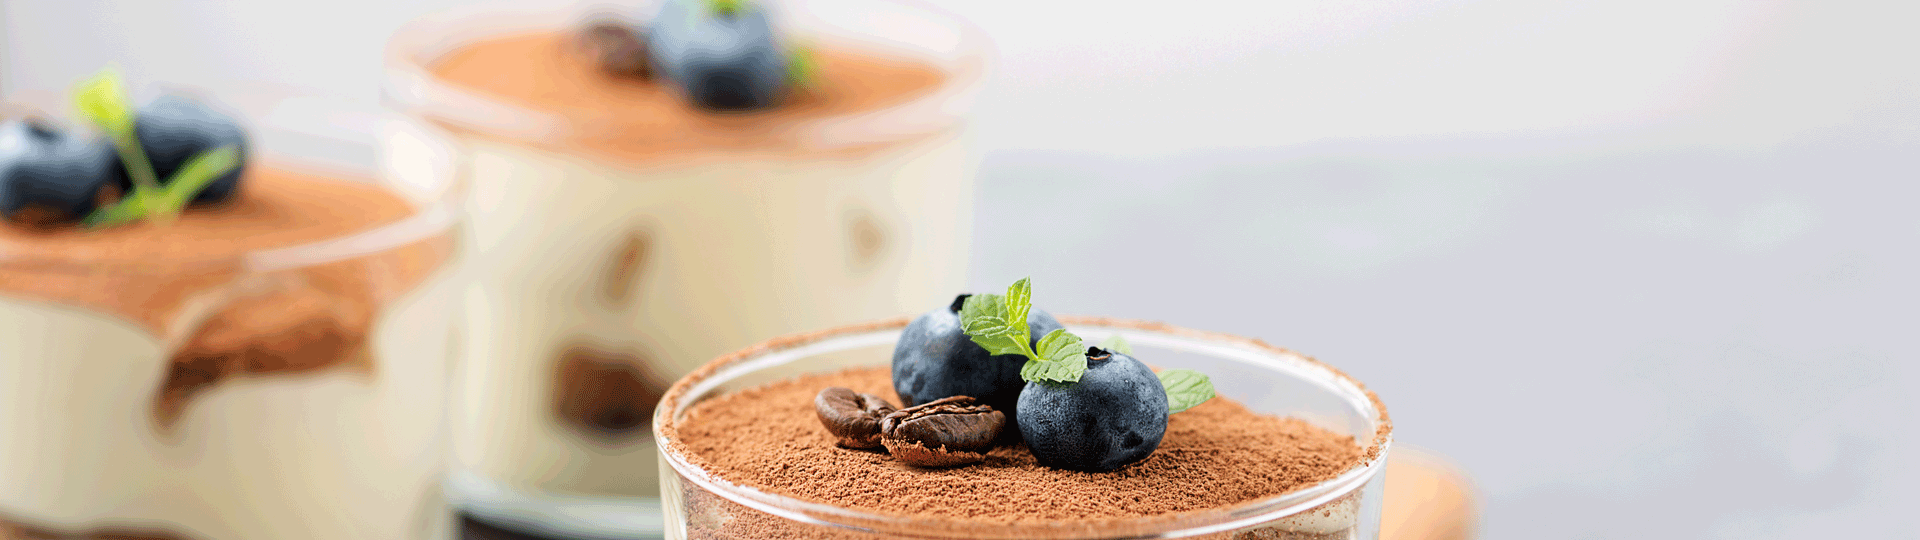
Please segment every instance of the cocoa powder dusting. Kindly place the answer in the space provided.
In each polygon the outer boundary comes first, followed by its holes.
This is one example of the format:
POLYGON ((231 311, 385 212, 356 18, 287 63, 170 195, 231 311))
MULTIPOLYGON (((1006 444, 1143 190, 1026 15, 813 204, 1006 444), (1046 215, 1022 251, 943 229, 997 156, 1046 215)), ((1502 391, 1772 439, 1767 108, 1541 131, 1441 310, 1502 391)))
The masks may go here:
MULTIPOLYGON (((837 386, 885 396, 894 396, 887 368, 864 368, 777 382, 705 401, 692 407, 678 427, 676 446, 683 448, 690 462, 730 482, 808 501, 909 518, 961 519, 984 523, 1092 522, 1209 510, 1281 494, 1334 478, 1361 463, 1364 452, 1351 436, 1338 435, 1296 419, 1258 414, 1231 400, 1220 397, 1171 417, 1162 445, 1146 460, 1109 473, 1086 473, 1040 467, 1024 446, 996 447, 981 464, 946 470, 915 469, 882 452, 841 448, 816 417, 812 399, 823 388, 837 386)), ((689 494, 690 518, 696 537, 768 537, 758 512, 728 512, 718 516, 698 511, 705 506, 732 504, 699 494, 689 494)))
POLYGON ((818 153, 822 149, 794 147, 786 136, 810 122, 876 111, 934 93, 950 76, 927 62, 878 54, 850 47, 826 46, 817 48, 815 60, 820 75, 814 85, 797 91, 778 108, 739 114, 714 114, 697 111, 669 85, 605 73, 596 55, 584 53, 578 45, 580 28, 497 35, 454 48, 424 67, 440 80, 460 89, 564 120, 569 127, 559 140, 545 142, 553 150, 589 155, 618 162, 645 162, 667 157, 680 162, 687 153, 724 149, 737 151, 818 153))

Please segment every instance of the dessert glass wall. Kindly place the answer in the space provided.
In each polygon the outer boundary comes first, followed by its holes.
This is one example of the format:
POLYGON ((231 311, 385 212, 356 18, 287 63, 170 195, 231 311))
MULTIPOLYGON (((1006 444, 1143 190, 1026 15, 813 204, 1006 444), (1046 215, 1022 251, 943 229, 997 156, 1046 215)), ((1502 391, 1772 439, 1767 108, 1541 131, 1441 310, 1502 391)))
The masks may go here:
POLYGON ((673 441, 674 431, 689 409, 705 400, 798 375, 889 365, 905 318, 771 340, 717 359, 674 385, 654 414, 653 426, 663 443, 660 465, 669 539, 753 537, 831 538, 1010 538, 1041 539, 1174 538, 1265 539, 1377 539, 1386 461, 1393 429, 1381 402, 1358 382, 1323 363, 1252 339, 1135 321, 1065 316, 1058 318, 1072 332, 1094 343, 1116 334, 1131 342, 1137 358, 1155 365, 1193 369, 1210 375, 1220 396, 1237 400, 1256 413, 1299 418, 1338 434, 1351 436, 1365 449, 1363 461, 1338 477, 1287 493, 1216 509, 1169 516, 1087 523, 1014 524, 883 515, 796 499, 733 483, 693 465, 673 441))
POLYGON ((455 185, 431 163, 377 163, 375 138, 417 138, 401 124, 384 124, 377 113, 320 108, 323 101, 286 99, 247 110, 255 139, 241 200, 167 226, 132 224, 133 231, 64 232, 61 239, 9 232, 0 244, 0 537, 158 537, 203 540, 335 540, 345 538, 452 538, 452 517, 439 485, 444 471, 446 390, 457 288, 447 279, 454 252, 455 185), (246 221, 265 235, 332 218, 325 212, 280 212, 293 207, 342 209, 380 192, 398 217, 329 237, 260 249, 226 249, 221 224, 246 221), (348 140, 279 122, 278 118, 351 118, 369 129, 348 140))
POLYGON ((570 32, 596 11, 614 10, 643 22, 655 8, 646 4, 574 9, 494 5, 424 18, 399 31, 389 46, 387 99, 421 122, 455 133, 458 174, 474 188, 463 219, 476 257, 464 269, 473 283, 466 296, 467 336, 455 410, 452 489, 462 507, 477 514, 563 533, 642 536, 659 533, 655 448, 644 420, 667 383, 714 356, 781 333, 917 312, 942 304, 965 285, 976 161, 964 119, 990 64, 985 42, 973 27, 915 4, 875 0, 768 2, 791 33, 819 46, 911 60, 937 68, 944 81, 911 99, 851 114, 756 127, 752 116, 729 119, 731 130, 704 132, 703 143, 650 152, 616 116, 560 114, 449 82, 435 72, 436 61, 488 37, 570 32))

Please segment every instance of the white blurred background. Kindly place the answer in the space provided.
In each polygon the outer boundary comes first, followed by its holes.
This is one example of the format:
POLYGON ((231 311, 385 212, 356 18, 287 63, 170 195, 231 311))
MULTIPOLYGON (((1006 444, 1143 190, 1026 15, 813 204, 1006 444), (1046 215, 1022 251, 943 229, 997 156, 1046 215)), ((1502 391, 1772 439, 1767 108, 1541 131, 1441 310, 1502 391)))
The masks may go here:
MULTIPOLYGON (((1858 0, 1474 0, 1141 2, 936 0, 985 29, 1001 49, 1000 74, 978 115, 985 150, 972 278, 981 291, 1033 274, 1039 305, 1052 311, 1138 317, 1257 336, 1333 362, 1369 383, 1390 405, 1401 442, 1436 449, 1466 466, 1486 499, 1484 538, 1919 538, 1920 428, 1920 211, 1920 3, 1858 0)), ((62 88, 112 60, 137 83, 161 81, 237 93, 284 88, 376 104, 384 36, 413 16, 462 3, 449 0, 0 0, 0 95, 62 88)))

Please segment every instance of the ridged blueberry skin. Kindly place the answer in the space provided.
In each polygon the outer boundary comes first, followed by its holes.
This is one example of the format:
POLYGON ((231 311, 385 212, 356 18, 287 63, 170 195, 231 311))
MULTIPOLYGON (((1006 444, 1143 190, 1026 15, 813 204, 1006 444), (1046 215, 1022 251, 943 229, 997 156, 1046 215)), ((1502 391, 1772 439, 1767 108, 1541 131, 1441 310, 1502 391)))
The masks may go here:
POLYGON ((647 36, 656 71, 678 84, 695 105, 709 110, 736 111, 763 109, 777 105, 784 96, 787 83, 788 58, 765 9, 750 2, 740 11, 729 14, 715 13, 706 0, 668 0, 652 23, 647 36))
MULTIPOLYGON (((961 295, 951 304, 920 315, 903 330, 892 359, 892 380, 905 408, 951 396, 963 395, 972 397, 1006 414, 1009 421, 1017 421, 1019 397, 1026 384, 1018 375, 1027 358, 1020 355, 991 355, 967 336, 962 329, 957 311, 966 295, 961 295)), ((1033 309, 1028 316, 1031 345, 1044 335, 1063 326, 1053 317, 1040 309, 1033 309)))
POLYGON ((1028 383, 1018 398, 1022 415, 1018 425, 1023 437, 1039 464, 1054 468, 1092 472, 1111 471, 1146 458, 1156 449, 1165 433, 1168 416, 1168 398, 1156 375, 1146 365, 1127 355, 1110 353, 1106 360, 1089 360, 1088 369, 1079 381, 1071 384, 1028 383))
POLYGON ((29 205, 37 205, 61 212, 68 219, 79 220, 95 209, 96 196, 111 180, 118 158, 110 144, 103 139, 76 136, 24 121, 16 120, 0 124, 0 213, 10 218, 29 205))
MULTIPOLYGON (((135 124, 135 132, 149 161, 155 169, 157 180, 164 185, 188 160, 204 152, 227 145, 237 145, 240 150, 241 166, 215 180, 193 199, 194 204, 218 203, 227 200, 235 193, 244 169, 249 147, 246 131, 233 118, 196 99, 180 95, 166 95, 139 109, 135 124)), ((116 170, 122 190, 130 190, 134 184, 122 164, 116 170)))

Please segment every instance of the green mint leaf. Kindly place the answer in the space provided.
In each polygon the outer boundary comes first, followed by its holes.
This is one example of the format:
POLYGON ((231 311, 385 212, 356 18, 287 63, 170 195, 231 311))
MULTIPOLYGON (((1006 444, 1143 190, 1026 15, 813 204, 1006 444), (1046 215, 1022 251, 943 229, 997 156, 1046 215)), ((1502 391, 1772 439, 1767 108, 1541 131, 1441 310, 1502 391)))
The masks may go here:
POLYGON ((1116 352, 1122 354, 1129 355, 1133 354, 1129 343, 1121 336, 1116 334, 1104 340, 1099 347, 1111 352, 1116 352))
POLYGON ((1007 319, 1010 323, 1019 325, 1021 329, 1026 329, 1031 306, 1031 289, 1030 278, 1022 278, 1009 286, 1004 301, 1006 305, 1007 319))
POLYGON ((74 104, 79 111, 108 135, 133 183, 133 189, 115 206, 97 211, 84 220, 85 225, 92 227, 108 226, 137 221, 151 212, 161 210, 164 216, 172 216, 161 209, 166 205, 160 198, 158 179, 134 131, 137 114, 125 90, 123 82, 117 70, 109 66, 82 83, 74 90, 74 104))
POLYGON ((1084 374, 1086 367, 1083 355, 1081 362, 1056 362, 1028 361, 1023 365, 1020 374, 1023 381, 1038 382, 1057 384, 1069 384, 1077 382, 1084 374))
POLYGON ((791 50, 787 70, 787 81, 790 85, 803 88, 812 86, 818 81, 819 73, 819 66, 816 53, 812 48, 796 45, 791 50))
POLYGON ((147 199, 138 197, 126 197, 113 205, 97 209, 83 219, 82 225, 89 228, 101 228, 121 225, 138 221, 148 213, 148 209, 145 203, 147 199))
POLYGON ((1022 379, 1031 382, 1042 382, 1060 384, 1068 384, 1078 382, 1087 370, 1086 348, 1081 338, 1062 329, 1056 329, 1040 339, 1037 346, 1039 358, 1031 359, 1022 366, 1021 373, 1022 379))
POLYGON ((83 220, 83 225, 90 228, 110 227, 133 222, 149 215, 171 217, 178 214, 191 200, 214 181, 240 165, 238 146, 229 145, 204 152, 189 159, 159 192, 152 197, 129 196, 111 206, 95 210, 83 220))
POLYGON ((965 301, 959 314, 963 331, 976 343, 993 355, 1018 354, 1031 358, 1035 356, 1029 348, 1029 332, 1024 320, 1016 324, 1008 318, 1004 299, 1001 295, 987 294, 970 295, 965 301))
POLYGON ((725 16, 733 16, 743 11, 745 7, 745 0, 708 0, 709 6, 715 14, 725 16))
POLYGON ((117 71, 110 67, 101 71, 81 84, 74 92, 75 104, 81 113, 112 136, 132 135, 135 117, 134 109, 127 97, 123 83, 117 71))
POLYGON ((240 166, 239 148, 231 145, 203 152, 188 160, 173 176, 163 188, 165 207, 161 211, 176 212, 183 207, 215 180, 240 166))
POLYGON ((1041 361, 1054 362, 1076 361, 1082 365, 1082 372, 1086 361, 1086 346, 1081 338, 1063 329, 1056 329, 1043 336, 1037 343, 1036 351, 1041 361))
POLYGON ((1060 384, 1077 383, 1087 370, 1086 348, 1082 339, 1063 329, 1056 329, 1041 338, 1037 344, 1038 359, 1031 359, 1022 366, 1021 375, 1022 379, 1031 382, 1046 382, 1060 384))
POLYGON ((1207 376, 1193 370, 1183 369, 1170 369, 1157 374, 1168 397, 1170 414, 1181 412, 1215 397, 1215 389, 1207 376))

